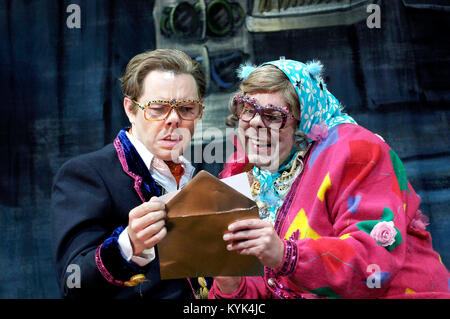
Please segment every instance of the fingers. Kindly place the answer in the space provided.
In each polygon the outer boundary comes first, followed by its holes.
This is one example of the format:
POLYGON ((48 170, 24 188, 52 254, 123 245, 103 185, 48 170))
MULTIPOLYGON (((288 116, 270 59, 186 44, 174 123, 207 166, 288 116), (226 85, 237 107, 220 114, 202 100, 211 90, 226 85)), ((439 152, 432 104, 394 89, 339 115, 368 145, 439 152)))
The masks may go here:
POLYGON ((145 227, 137 226, 135 222, 129 225, 128 229, 128 233, 133 250, 133 255, 139 255, 143 250, 148 249, 154 247, 158 243, 166 236, 167 232, 165 225, 165 219, 161 219, 145 227), (135 231, 136 228, 139 228, 140 230, 135 231))
POLYGON ((235 222, 228 227, 229 233, 225 233, 223 237, 224 241, 238 241, 257 238, 267 235, 269 235, 273 228, 272 224, 268 222, 257 219, 248 219, 235 222))
POLYGON ((246 229, 253 229, 266 227, 271 226, 271 224, 265 221, 259 219, 253 218, 252 219, 248 219, 237 221, 229 225, 228 228, 229 231, 233 232, 246 229))
POLYGON ((135 233, 143 230, 149 226, 161 221, 164 221, 166 216, 166 212, 163 210, 158 210, 160 211, 147 212, 147 214, 139 218, 130 218, 129 225, 135 233))
POLYGON ((284 252, 284 243, 278 236, 271 223, 255 219, 251 219, 233 223, 229 228, 230 232, 223 235, 223 239, 227 242, 227 250, 236 252, 243 255, 252 255, 258 258, 263 265, 269 267, 276 268, 282 263, 284 252))
POLYGON ((136 238, 146 244, 146 241, 153 236, 158 233, 164 228, 165 228, 165 223, 164 219, 159 221, 152 224, 140 231, 136 232, 136 238))
POLYGON ((129 214, 129 225, 133 232, 138 232, 159 221, 165 219, 166 215, 165 208, 165 204, 159 201, 157 197, 152 197, 149 201, 142 204, 132 209, 129 214))
POLYGON ((130 211, 129 216, 131 218, 139 218, 145 215, 150 212, 156 211, 165 210, 165 204, 161 201, 159 201, 157 197, 152 197, 149 201, 142 204, 134 208, 130 211))
POLYGON ((153 247, 164 238, 167 233, 165 226, 165 221, 166 215, 165 206, 157 197, 153 197, 149 201, 138 206, 131 210, 129 214, 128 233, 133 249, 133 254, 138 255, 144 250, 153 247))
POLYGON ((166 236, 167 232, 167 230, 165 226, 163 225, 160 230, 151 237, 144 242, 145 246, 149 247, 153 247, 157 244, 166 236))
POLYGON ((239 241, 253 239, 261 237, 267 234, 268 234, 269 229, 268 231, 266 228, 260 228, 256 229, 249 229, 233 232, 235 233, 227 233, 223 235, 223 240, 226 241, 239 241))
MULTIPOLYGON (((242 254, 249 254, 249 252, 253 251, 255 247, 263 247, 269 244, 271 236, 272 230, 272 225, 268 226, 262 223, 253 223, 251 220, 252 225, 256 227, 265 226, 260 228, 251 229, 243 228, 246 230, 239 230, 233 233, 227 233, 223 235, 223 240, 229 242, 227 245, 227 250, 232 251, 236 251, 242 254)), ((249 226, 249 223, 241 223, 242 227, 249 226)))
POLYGON ((227 245, 227 249, 231 251, 237 251, 241 253, 243 249, 244 250, 248 250, 259 246, 262 244, 260 239, 255 239, 247 240, 239 242, 234 242, 230 243, 227 245))

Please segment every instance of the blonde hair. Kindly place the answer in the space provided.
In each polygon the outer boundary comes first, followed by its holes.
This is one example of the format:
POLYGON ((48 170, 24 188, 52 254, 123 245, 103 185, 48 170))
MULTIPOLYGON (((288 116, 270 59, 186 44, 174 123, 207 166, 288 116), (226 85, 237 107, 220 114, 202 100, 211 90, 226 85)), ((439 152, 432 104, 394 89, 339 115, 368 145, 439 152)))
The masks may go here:
MULTIPOLYGON (((245 94, 260 92, 281 92, 285 100, 290 111, 296 119, 300 121, 300 104, 298 96, 291 82, 281 70, 274 66, 270 65, 264 65, 257 68, 249 74, 249 75, 240 85, 240 91, 236 93, 245 94)), ((233 114, 229 116, 226 118, 226 125, 233 127, 238 118, 233 114)), ((234 112, 232 101, 230 99, 230 109, 232 113, 234 112)))
MULTIPOLYGON (((194 60, 185 53, 181 51, 173 49, 155 49, 157 50, 147 51, 137 55, 130 60, 123 75, 120 79, 121 87, 123 94, 130 99, 136 100, 143 94, 143 81, 147 74, 152 71, 171 71, 177 74, 188 74, 192 75, 197 85, 198 95, 201 100, 206 95, 206 80, 204 72, 200 64, 194 60)), ((133 113, 138 108, 133 104, 133 113)))

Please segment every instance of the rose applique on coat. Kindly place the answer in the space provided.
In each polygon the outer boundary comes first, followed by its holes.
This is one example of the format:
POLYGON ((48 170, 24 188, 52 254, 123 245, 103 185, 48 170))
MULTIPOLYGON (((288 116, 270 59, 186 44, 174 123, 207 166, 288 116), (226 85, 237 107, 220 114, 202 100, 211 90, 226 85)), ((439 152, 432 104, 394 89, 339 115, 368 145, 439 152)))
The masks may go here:
POLYGON ((363 231, 370 235, 377 243, 379 245, 385 247, 388 251, 392 251, 396 247, 403 241, 400 231, 395 227, 393 220, 394 214, 389 208, 385 207, 382 216, 380 220, 369 220, 360 222, 356 224, 359 230, 363 231))
POLYGON ((373 228, 370 233, 370 236, 376 240, 378 244, 384 247, 394 244, 395 240, 395 236, 397 235, 397 231, 395 228, 393 221, 381 221, 376 224, 373 228))

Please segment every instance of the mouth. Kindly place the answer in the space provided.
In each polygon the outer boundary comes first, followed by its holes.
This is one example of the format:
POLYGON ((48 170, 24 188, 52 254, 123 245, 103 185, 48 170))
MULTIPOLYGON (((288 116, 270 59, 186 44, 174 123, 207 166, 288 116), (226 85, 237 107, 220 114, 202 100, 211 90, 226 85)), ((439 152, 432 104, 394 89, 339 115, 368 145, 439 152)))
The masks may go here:
POLYGON ((182 135, 175 134, 171 133, 173 134, 169 134, 163 137, 162 140, 173 141, 178 141, 182 140, 182 135))
POLYGON ((248 144, 251 150, 258 151, 266 151, 271 149, 272 145, 270 142, 270 141, 265 140, 261 140, 252 138, 248 138, 248 144))
POLYGON ((271 140, 261 139, 247 138, 247 147, 246 152, 250 162, 256 165, 269 171, 274 172, 278 169, 279 163, 279 142, 273 141, 275 143, 271 143, 271 140))
POLYGON ((182 135, 172 134, 168 134, 160 139, 159 142, 164 146, 168 148, 172 148, 176 145, 183 140, 183 139, 182 135))

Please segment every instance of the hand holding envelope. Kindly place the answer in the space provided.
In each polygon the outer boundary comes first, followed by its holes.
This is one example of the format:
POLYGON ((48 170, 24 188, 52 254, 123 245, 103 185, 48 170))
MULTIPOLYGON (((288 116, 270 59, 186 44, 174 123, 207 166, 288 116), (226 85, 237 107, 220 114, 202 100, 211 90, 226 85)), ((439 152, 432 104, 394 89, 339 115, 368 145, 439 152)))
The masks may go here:
MULTIPOLYGON (((194 177, 192 181, 170 199, 166 204, 167 214, 167 235, 158 245, 158 251, 160 263, 161 279, 168 279, 204 276, 263 276, 263 266, 255 256, 241 255, 233 251, 227 251, 223 236, 227 231, 229 225, 238 220, 259 218, 258 209, 255 202, 247 196, 242 194, 205 171, 201 171, 194 177)), ((236 179, 228 182, 236 183, 236 179)))

